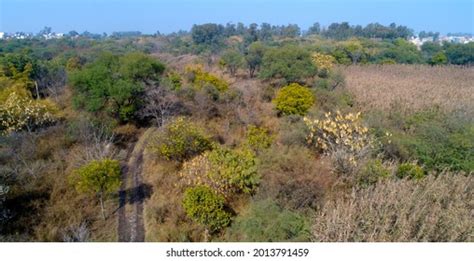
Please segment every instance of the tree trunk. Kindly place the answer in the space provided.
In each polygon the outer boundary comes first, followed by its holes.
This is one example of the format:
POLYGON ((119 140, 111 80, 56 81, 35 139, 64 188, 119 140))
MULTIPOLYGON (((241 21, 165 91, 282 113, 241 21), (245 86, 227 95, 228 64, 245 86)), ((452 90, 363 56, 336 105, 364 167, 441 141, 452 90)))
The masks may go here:
POLYGON ((105 210, 104 206, 103 197, 103 193, 100 193, 99 196, 100 204, 101 208, 101 212, 103 220, 106 220, 105 210))
POLYGON ((254 76, 255 68, 250 67, 249 70, 249 74, 250 78, 253 78, 254 76))
POLYGON ((204 232, 204 242, 209 242, 209 231, 207 227, 204 232))
POLYGON ((35 83, 36 95, 36 99, 39 99, 40 98, 38 85, 37 82, 38 81, 33 82, 35 83))

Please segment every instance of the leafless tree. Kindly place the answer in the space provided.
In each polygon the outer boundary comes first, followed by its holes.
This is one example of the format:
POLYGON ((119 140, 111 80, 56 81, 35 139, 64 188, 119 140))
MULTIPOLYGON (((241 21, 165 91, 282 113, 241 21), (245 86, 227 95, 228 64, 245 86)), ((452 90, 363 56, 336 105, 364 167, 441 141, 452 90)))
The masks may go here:
POLYGON ((89 237, 89 230, 85 222, 82 222, 78 225, 69 227, 64 233, 63 231, 63 241, 66 242, 84 242, 88 241, 89 237))
POLYGON ((144 119, 148 118, 152 118, 154 121, 156 126, 163 126, 170 117, 176 114, 180 111, 180 103, 178 97, 173 93, 163 86, 157 86, 159 87, 151 88, 146 92, 144 102, 145 100, 145 105, 140 112, 140 117, 144 119))
POLYGON ((80 155, 77 155, 76 162, 77 166, 80 166, 92 160, 100 160, 106 158, 112 158, 116 155, 116 151, 114 145, 115 135, 109 131, 105 125, 95 125, 86 118, 82 118, 75 127, 76 134, 79 142, 80 142, 86 146, 86 149, 81 151, 80 155))

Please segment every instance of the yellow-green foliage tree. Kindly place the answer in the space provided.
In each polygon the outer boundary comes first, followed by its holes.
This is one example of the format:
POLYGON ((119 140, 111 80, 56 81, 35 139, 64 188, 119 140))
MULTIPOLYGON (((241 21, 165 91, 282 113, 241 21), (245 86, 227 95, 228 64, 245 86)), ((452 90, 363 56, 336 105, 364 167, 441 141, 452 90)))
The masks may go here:
POLYGON ((206 227, 206 238, 209 231, 210 233, 215 232, 229 225, 231 220, 231 213, 225 210, 225 200, 223 196, 216 193, 215 191, 208 187, 203 185, 200 185, 186 189, 183 200, 183 206, 188 217, 206 227))
POLYGON ((309 88, 300 85, 296 83, 294 83, 280 89, 277 94, 273 101, 279 113, 285 115, 305 115, 314 103, 315 99, 313 94, 309 88))
POLYGON ((120 174, 120 165, 118 161, 110 159, 104 159, 102 160, 95 160, 75 170, 71 178, 73 183, 74 183, 77 191, 83 193, 93 193, 99 198, 102 216, 105 220, 106 217, 105 213, 104 200, 108 193, 114 192, 119 188, 121 183, 120 174))
POLYGON ((53 122, 57 120, 57 116, 58 110, 56 105, 48 99, 33 99, 31 92, 29 90, 29 86, 33 84, 26 77, 20 77, 14 80, 3 76, 0 79, 0 134, 7 134, 13 132, 24 130, 33 131, 34 129, 53 122))
POLYGON ((233 193, 243 193, 250 194, 254 192, 259 184, 260 178, 257 171, 257 164, 255 155, 250 150, 231 150, 223 148, 216 148, 213 150, 205 153, 189 161, 184 163, 180 175, 186 185, 204 185, 208 186, 217 192, 229 197, 233 193))
POLYGON ((261 151, 270 147, 273 141, 273 136, 271 135, 269 130, 263 127, 258 127, 254 125, 250 125, 247 129, 246 138, 246 145, 248 145, 254 152, 258 153, 261 151))
POLYGON ((214 87, 219 91, 226 91, 229 87, 226 81, 210 73, 205 71, 202 65, 199 64, 195 65, 186 65, 185 71, 188 76, 189 81, 190 81, 196 89, 201 89, 207 85, 210 85, 214 87))
POLYGON ((212 148, 212 141, 204 134, 202 130, 193 124, 187 119, 183 117, 179 117, 164 127, 164 129, 153 137, 150 147, 158 156, 167 160, 183 161, 200 154, 201 153, 212 148))

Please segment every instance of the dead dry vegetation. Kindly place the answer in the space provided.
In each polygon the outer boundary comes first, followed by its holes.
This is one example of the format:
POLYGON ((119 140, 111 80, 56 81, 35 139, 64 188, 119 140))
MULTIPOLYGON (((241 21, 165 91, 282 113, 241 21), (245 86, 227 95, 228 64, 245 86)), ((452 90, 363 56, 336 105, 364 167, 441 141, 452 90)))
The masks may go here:
POLYGON ((394 104, 398 104, 407 110, 418 110, 434 106, 438 106, 449 112, 458 110, 466 113, 466 115, 474 115, 474 67, 412 65, 361 65, 359 66, 349 66, 344 69, 344 73, 346 77, 347 88, 355 97, 359 104, 360 109, 364 111, 369 111, 375 109, 388 110, 394 104))
POLYGON ((383 242, 387 241, 398 242, 414 241, 425 242, 465 241, 472 242, 474 229, 472 221, 474 217, 473 193, 474 185, 473 177, 446 173, 442 173, 438 177, 430 176, 420 181, 404 180, 382 182, 373 187, 359 190, 354 189, 347 198, 340 198, 328 201, 315 218, 313 228, 313 240, 325 242, 350 242, 383 242))

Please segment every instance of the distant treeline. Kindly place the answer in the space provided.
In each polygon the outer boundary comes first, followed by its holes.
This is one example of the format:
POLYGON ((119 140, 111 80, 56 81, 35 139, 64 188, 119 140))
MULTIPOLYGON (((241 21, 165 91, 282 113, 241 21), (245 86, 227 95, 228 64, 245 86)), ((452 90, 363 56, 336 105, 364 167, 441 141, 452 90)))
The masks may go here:
MULTIPOLYGON (((214 23, 210 23, 199 25, 193 25, 190 32, 181 30, 177 32, 170 33, 169 36, 192 34, 201 31, 212 31, 216 34, 226 37, 235 36, 246 36, 254 38, 261 41, 269 40, 273 37, 285 37, 292 38, 300 36, 318 34, 326 37, 340 40, 355 37, 361 37, 385 39, 407 38, 413 35, 413 30, 405 26, 397 25, 394 22, 387 26, 377 23, 370 23, 364 27, 360 25, 351 25, 346 21, 341 23, 333 23, 326 27, 321 26, 319 23, 315 23, 306 30, 302 30, 297 24, 279 25, 272 25, 268 23, 257 24, 253 23, 246 25, 242 23, 228 23, 224 25, 214 23)), ((154 34, 145 34, 139 31, 122 31, 114 32, 109 35, 105 33, 99 34, 86 31, 82 33, 73 30, 63 35, 67 37, 85 37, 93 39, 98 39, 106 37, 117 38, 137 37, 140 36, 163 35, 158 31, 154 34)), ((39 37, 52 33, 51 27, 46 27, 35 35, 39 37)), ((15 34, 34 36, 31 34, 27 34, 20 32, 15 34)))

